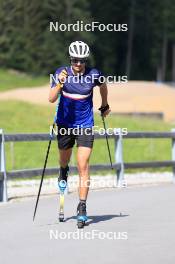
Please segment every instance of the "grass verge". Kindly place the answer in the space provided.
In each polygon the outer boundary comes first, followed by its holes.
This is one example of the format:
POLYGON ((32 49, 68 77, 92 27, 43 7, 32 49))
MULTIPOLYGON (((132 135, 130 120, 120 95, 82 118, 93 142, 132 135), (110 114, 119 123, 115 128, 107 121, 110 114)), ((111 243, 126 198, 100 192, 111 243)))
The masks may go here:
MULTIPOLYGON (((27 103, 13 101, 5 102, 6 101, 0 103, 0 128, 3 128, 5 133, 47 133, 49 130, 49 126, 52 122, 55 109, 44 106, 38 106, 27 103)), ((7 170, 11 170, 33 168, 39 168, 43 166, 45 155, 47 148, 48 142, 17 142, 15 143, 6 143, 6 150, 7 170)), ((166 139, 126 139, 124 142, 124 162, 171 160, 171 141, 166 139)), ((169 131, 172 127, 171 125, 162 121, 144 118, 130 118, 110 115, 106 120, 107 127, 115 127, 126 128, 130 131, 169 131)), ((95 140, 93 152, 91 158, 91 164, 103 163, 109 163, 108 154, 105 139, 95 140)), ((51 149, 48 162, 48 167, 57 166, 58 162, 57 144, 54 140, 51 149)), ((102 127, 101 117, 99 115, 95 115, 95 125, 102 127)), ((114 163, 114 140, 110 138, 110 147, 114 163)), ((76 166, 76 148, 74 148, 72 160, 72 164, 76 166)))

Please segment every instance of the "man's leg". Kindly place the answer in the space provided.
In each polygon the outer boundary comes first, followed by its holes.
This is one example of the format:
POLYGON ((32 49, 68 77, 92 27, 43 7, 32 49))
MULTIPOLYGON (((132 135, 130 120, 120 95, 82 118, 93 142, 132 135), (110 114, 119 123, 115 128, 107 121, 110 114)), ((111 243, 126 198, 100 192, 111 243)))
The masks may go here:
POLYGON ((63 149, 59 149, 60 159, 60 167, 64 168, 67 167, 68 164, 70 160, 72 152, 72 148, 70 148, 65 150, 63 149))
POLYGON ((77 157, 77 161, 79 176, 79 195, 80 201, 86 201, 88 193, 90 183, 89 168, 89 160, 92 150, 92 148, 80 146, 78 148, 77 157))
POLYGON ((78 228, 83 228, 84 225, 88 218, 87 219, 86 205, 86 201, 88 193, 90 183, 89 170, 89 159, 91 154, 92 148, 88 147, 80 146, 78 148, 77 157, 77 161, 79 176, 79 196, 80 200, 77 208, 77 212, 78 228))

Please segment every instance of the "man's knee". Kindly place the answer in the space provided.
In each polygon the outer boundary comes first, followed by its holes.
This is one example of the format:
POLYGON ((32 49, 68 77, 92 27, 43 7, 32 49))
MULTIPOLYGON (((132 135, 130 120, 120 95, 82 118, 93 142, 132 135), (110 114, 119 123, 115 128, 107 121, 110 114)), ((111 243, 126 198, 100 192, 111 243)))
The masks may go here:
POLYGON ((88 166, 88 162, 84 162, 80 161, 77 163, 78 171, 81 172, 86 172, 88 168, 89 164, 88 166))

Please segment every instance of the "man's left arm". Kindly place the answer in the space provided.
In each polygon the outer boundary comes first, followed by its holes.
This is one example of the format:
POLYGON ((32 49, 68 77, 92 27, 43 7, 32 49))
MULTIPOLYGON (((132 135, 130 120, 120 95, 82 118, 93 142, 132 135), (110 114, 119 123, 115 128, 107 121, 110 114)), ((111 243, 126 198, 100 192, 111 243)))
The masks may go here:
POLYGON ((101 106, 99 109, 104 117, 106 117, 110 112, 111 111, 109 106, 108 103, 108 89, 106 83, 104 83, 99 86, 101 98, 102 101, 101 106))

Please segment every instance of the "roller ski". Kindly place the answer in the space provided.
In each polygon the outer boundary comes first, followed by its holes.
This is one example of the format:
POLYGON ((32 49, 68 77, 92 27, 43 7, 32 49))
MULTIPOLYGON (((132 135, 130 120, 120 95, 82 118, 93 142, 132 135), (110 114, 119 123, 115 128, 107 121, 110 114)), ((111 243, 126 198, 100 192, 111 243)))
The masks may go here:
POLYGON ((60 197, 59 202, 60 200, 59 216, 59 222, 64 222, 64 196, 65 190, 67 186, 67 180, 69 168, 68 165, 66 168, 62 168, 61 166, 58 180, 58 186, 60 193, 60 197))
POLYGON ((77 211, 77 225, 79 229, 82 228, 84 228, 85 225, 87 220, 88 220, 86 210, 86 204, 85 202, 81 202, 78 204, 77 211))

